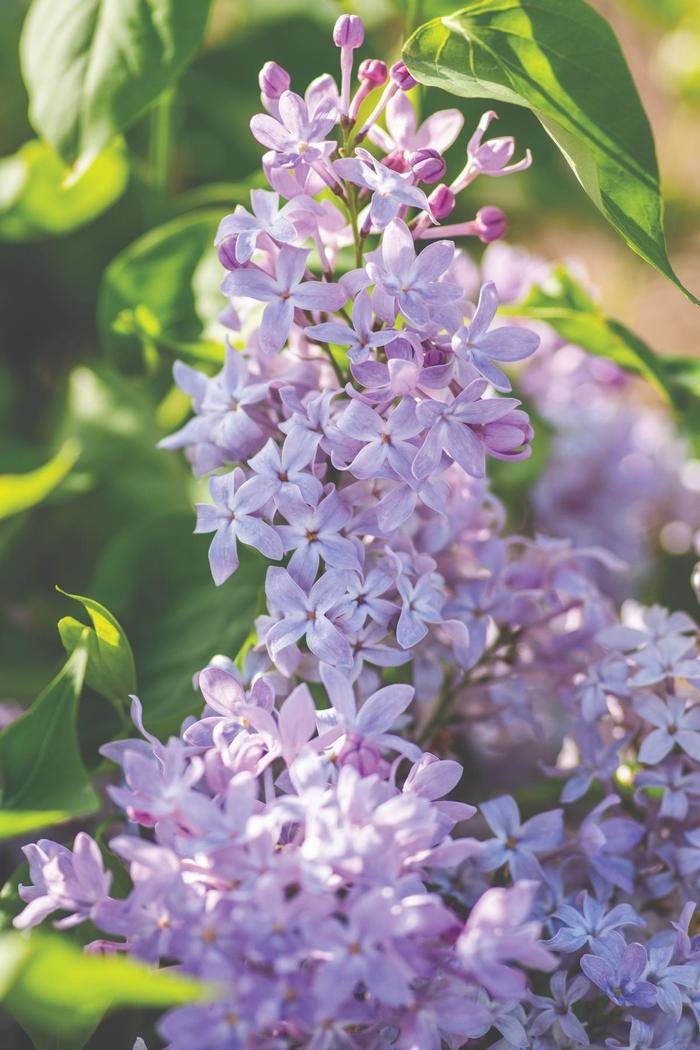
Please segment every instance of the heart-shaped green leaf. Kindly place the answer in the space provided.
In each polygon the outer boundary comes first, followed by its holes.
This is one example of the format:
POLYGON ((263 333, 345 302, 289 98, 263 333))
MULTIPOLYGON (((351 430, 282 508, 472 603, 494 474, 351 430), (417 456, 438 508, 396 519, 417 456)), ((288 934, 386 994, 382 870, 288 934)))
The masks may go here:
POLYGON ((651 129, 615 34, 606 21, 583 0, 472 0, 456 12, 421 25, 404 46, 404 59, 410 71, 421 83, 439 87, 463 97, 492 99, 530 108, 559 147, 587 194, 632 249, 677 285, 697 305, 700 301, 681 284, 669 261, 664 236, 659 178, 651 129))

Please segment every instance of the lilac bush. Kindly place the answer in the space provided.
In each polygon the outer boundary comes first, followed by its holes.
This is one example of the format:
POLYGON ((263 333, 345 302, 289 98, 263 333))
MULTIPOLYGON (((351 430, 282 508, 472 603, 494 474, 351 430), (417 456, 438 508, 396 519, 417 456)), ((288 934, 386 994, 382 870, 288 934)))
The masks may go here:
MULTIPOLYGON (((511 534, 487 476, 490 459, 510 463, 529 457, 536 433, 503 368, 543 353, 517 372, 529 397, 547 403, 554 335, 498 314, 499 303, 520 298, 540 264, 487 253, 478 288, 467 255, 443 234, 496 241, 506 227, 501 211, 483 207, 471 222, 444 227, 459 196, 474 180, 523 171, 512 137, 485 138, 496 113, 486 112, 466 144, 466 161, 450 183, 445 153, 457 142, 463 120, 453 109, 417 120, 407 67, 365 58, 352 93, 353 54, 365 37, 360 19, 343 15, 335 27, 342 81, 321 75, 300 97, 283 69, 268 62, 259 76, 264 112, 250 121, 269 186, 221 222, 217 239, 231 333, 223 369, 214 377, 178 363, 174 379, 192 401, 194 417, 161 445, 184 450, 197 476, 209 475, 210 502, 197 504, 197 532, 215 534, 208 552, 214 583, 235 590, 242 548, 253 548, 270 563, 253 642, 234 660, 218 655, 194 677, 205 707, 165 744, 146 731, 136 697, 131 711, 139 736, 102 747, 122 775, 108 793, 126 819, 109 846, 130 874, 127 894, 117 894, 97 843, 81 831, 72 850, 45 840, 26 848, 31 876, 15 926, 25 930, 58 911, 62 927, 89 920, 105 935, 87 950, 128 953, 150 964, 176 967, 207 982, 208 1000, 166 1013, 158 1029, 171 1050, 496 1047, 502 1050, 625 1047, 689 1050, 700 1040, 700 944, 690 925, 700 894, 700 668, 697 627, 686 614, 616 605, 611 577, 620 567, 614 521, 595 542, 511 534), (443 755, 466 737, 486 753, 558 735, 564 742, 556 763, 542 762, 539 796, 500 794, 477 807, 458 797, 462 764, 443 755)), ((566 396, 555 389, 553 405, 567 412, 566 396)))

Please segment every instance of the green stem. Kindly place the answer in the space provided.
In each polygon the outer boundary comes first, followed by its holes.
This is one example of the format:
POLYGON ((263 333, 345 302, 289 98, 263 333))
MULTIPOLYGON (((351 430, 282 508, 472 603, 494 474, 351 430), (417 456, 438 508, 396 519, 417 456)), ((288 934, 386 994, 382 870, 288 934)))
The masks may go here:
POLYGON ((172 165, 173 139, 173 113, 174 91, 170 89, 161 95, 151 111, 149 151, 149 176, 151 207, 154 221, 158 221, 164 210, 170 184, 170 176, 172 165))

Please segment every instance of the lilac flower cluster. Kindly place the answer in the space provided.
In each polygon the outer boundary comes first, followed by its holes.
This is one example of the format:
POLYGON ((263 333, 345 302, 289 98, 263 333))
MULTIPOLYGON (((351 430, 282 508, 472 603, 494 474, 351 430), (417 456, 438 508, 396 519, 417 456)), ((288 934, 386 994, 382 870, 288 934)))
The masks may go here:
POLYGON ((441 226, 473 179, 523 170, 531 156, 512 165, 513 139, 483 139, 495 113, 486 113, 467 145, 466 163, 449 183, 445 155, 461 131, 462 116, 448 109, 418 125, 407 68, 365 58, 352 94, 353 57, 365 34, 357 16, 342 16, 333 35, 340 52, 341 84, 323 75, 297 96, 284 69, 268 62, 259 77, 264 112, 251 121, 270 187, 222 221, 217 240, 232 333, 222 371, 213 377, 178 363, 174 378, 192 400, 194 417, 161 445, 185 450, 197 477, 209 475, 210 502, 197 505, 197 532, 214 534, 208 553, 214 582, 234 587, 244 546, 267 558, 266 611, 255 620, 255 642, 234 661, 218 655, 195 678, 206 707, 164 745, 145 729, 138 699, 131 709, 140 737, 106 744, 102 753, 121 768, 121 782, 108 790, 128 823, 108 845, 129 869, 130 890, 118 897, 98 844, 82 832, 71 849, 44 839, 26 848, 31 877, 16 926, 30 928, 58 911, 61 927, 91 921, 106 935, 90 951, 126 951, 150 964, 173 965, 212 984, 212 1001, 174 1010, 158 1027, 171 1050, 271 1050, 352 1048, 562 1050, 566 1047, 690 1050, 700 1038, 700 943, 691 926, 700 891, 700 668, 697 628, 685 614, 629 607, 622 620, 597 578, 620 567, 614 553, 557 539, 507 535, 504 510, 486 481, 486 460, 526 458, 534 434, 503 367, 532 356, 540 337, 522 323, 500 323, 498 281, 487 280, 473 297, 473 264, 444 234, 494 240, 506 229, 503 213, 486 207, 470 222, 441 226), (477 808, 455 797, 464 767, 444 754, 469 743, 485 761, 516 752, 525 739, 539 766, 539 797, 500 795, 477 808))

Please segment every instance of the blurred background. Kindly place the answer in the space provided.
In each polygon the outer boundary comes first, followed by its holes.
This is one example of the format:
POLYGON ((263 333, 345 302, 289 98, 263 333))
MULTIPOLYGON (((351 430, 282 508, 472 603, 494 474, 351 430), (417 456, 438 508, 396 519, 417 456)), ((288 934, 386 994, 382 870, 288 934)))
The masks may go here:
MULTIPOLYGON (((55 159, 33 140, 18 57, 18 41, 27 6, 26 0, 4 0, 0 7, 0 250, 0 475, 30 471, 51 460, 48 476, 32 476, 49 494, 36 508, 0 520, 0 700, 11 707, 32 701, 62 656, 55 621, 69 609, 53 585, 99 598, 123 619, 136 653, 141 678, 161 695, 189 687, 189 674, 227 640, 227 596, 213 590, 208 579, 204 543, 191 538, 192 481, 181 458, 155 450, 157 439, 180 423, 187 408, 170 388, 171 350, 167 338, 135 341, 119 309, 140 284, 152 309, 139 320, 142 329, 161 325, 185 340, 196 337, 221 306, 207 249, 216 219, 247 195, 247 183, 258 180, 260 149, 248 132, 249 117, 259 109, 257 70, 272 58, 290 70, 296 88, 338 63, 329 30, 342 7, 331 0, 309 5, 298 0, 216 0, 205 49, 183 76, 174 93, 128 132, 129 155, 117 145, 81 192, 56 194, 61 174, 55 159), (32 170, 18 203, 14 183, 19 156, 32 170), (131 244, 166 222, 171 235, 146 237, 127 268, 131 244)), ((548 260, 579 258, 607 313, 626 323, 660 353, 699 354, 697 312, 672 286, 625 247, 585 197, 555 147, 528 111, 501 105, 498 133, 516 135, 519 156, 530 145, 535 163, 524 176, 477 181, 469 198, 471 214, 484 202, 500 205, 510 218, 509 240, 548 260)), ((696 0, 594 0, 617 30, 653 126, 665 193, 670 254, 685 285, 700 289, 700 20, 696 0)), ((396 57, 404 33, 405 13, 389 0, 354 7, 369 24, 364 54, 396 57)), ((688 606, 692 598, 687 582, 691 540, 671 542, 663 563, 664 597, 674 605, 688 606)), ((469 130, 485 106, 428 93, 426 108, 462 105, 469 130)))

